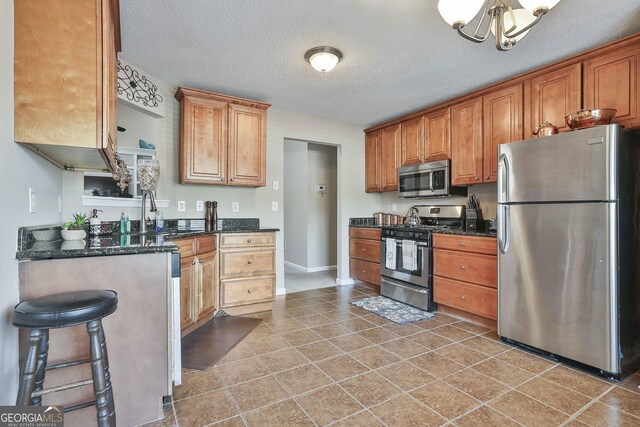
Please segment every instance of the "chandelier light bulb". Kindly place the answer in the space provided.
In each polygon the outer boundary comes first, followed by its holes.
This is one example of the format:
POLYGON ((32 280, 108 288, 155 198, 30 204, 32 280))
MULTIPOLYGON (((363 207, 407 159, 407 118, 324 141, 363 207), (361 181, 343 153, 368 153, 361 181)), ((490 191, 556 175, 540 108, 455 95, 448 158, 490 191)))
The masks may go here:
POLYGON ((479 12, 486 0, 439 0, 438 5, 438 9, 442 17, 450 26, 454 27, 455 24, 461 24, 462 27, 472 20, 479 12))
POLYGON ((560 0, 519 0, 519 2, 525 9, 534 14, 539 10, 543 10, 547 11, 549 10, 559 3, 560 0))
MULTIPOLYGON (((531 12, 526 9, 514 9, 513 14, 515 18, 515 22, 516 26, 512 33, 518 31, 533 22, 536 18, 531 12)), ((504 13, 504 29, 507 30, 511 28, 514 23, 512 19, 511 13, 504 13)), ((510 39, 509 39, 512 43, 516 43, 527 35, 530 29, 515 37, 510 39)), ((491 30, 492 34, 496 37, 500 37, 502 35, 495 35, 495 27, 491 25, 491 30)))

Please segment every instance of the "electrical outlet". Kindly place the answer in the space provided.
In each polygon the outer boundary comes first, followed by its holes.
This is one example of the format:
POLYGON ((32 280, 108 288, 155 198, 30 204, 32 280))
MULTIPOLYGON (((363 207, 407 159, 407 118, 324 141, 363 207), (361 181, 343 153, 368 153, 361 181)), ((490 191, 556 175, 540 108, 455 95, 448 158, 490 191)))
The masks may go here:
POLYGON ((397 212, 397 203, 392 203, 392 207, 391 208, 392 212, 397 212))
POLYGON ((280 190, 279 189, 279 182, 276 180, 274 180, 272 184, 272 189, 276 191, 280 190))
POLYGON ((277 212, 279 208, 278 203, 277 201, 273 201, 272 204, 272 211, 277 212))
POLYGON ((186 202, 184 201, 179 201, 178 200, 177 205, 178 212, 185 212, 186 210, 186 202))
POLYGON ((232 212, 236 213, 239 212, 240 208, 239 207, 239 203, 237 202, 232 202, 232 212))
POLYGON ((62 196, 60 195, 58 195, 58 213, 60 214, 62 213, 63 205, 62 200, 62 196))
POLYGON ((205 211, 204 210, 204 201, 196 201, 196 211, 201 212, 205 211))
POLYGON ((28 195, 29 199, 29 213, 35 213, 36 211, 36 193, 34 188, 29 187, 28 191, 29 191, 28 195))

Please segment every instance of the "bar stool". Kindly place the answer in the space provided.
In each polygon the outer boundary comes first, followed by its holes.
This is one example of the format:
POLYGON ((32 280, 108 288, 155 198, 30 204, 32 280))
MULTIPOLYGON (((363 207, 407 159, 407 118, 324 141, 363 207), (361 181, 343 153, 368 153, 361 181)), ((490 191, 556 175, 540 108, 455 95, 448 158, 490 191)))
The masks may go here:
POLYGON ((109 366, 105 336, 100 320, 116 311, 118 301, 117 292, 109 290, 87 290, 55 294, 23 301, 16 305, 13 312, 13 323, 16 327, 29 329, 25 359, 21 371, 16 405, 41 405, 43 395, 92 384, 94 392, 95 400, 63 408, 65 413, 95 405, 97 410, 97 423, 99 427, 116 425, 116 416, 109 370, 109 366), (85 323, 90 343, 90 358, 47 366, 47 359, 49 343, 49 329, 70 327, 85 323), (92 379, 77 382, 48 389, 43 388, 46 371, 80 365, 91 362, 92 379))

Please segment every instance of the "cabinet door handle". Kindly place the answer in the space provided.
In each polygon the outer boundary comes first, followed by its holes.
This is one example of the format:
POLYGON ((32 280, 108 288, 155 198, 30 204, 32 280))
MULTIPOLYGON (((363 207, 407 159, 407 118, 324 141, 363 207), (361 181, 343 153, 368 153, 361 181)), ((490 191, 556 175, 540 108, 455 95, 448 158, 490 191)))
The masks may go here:
POLYGON ((246 262, 249 264, 252 264, 252 261, 250 260, 246 262))
POLYGON ((194 259, 192 262, 192 265, 196 265, 196 261, 194 259))
POLYGON ((461 295, 460 298, 461 300, 465 300, 465 296, 463 295, 461 295))
POLYGON ((232 181, 232 182, 236 180, 233 178, 231 178, 230 181, 232 181))
POLYGON ((200 262, 198 263, 203 264, 203 261, 201 260, 198 261, 200 262))
POLYGON ((253 241, 251 239, 247 239, 247 243, 251 243, 253 241))
POLYGON ((250 289, 249 288, 247 292, 250 293, 253 291, 250 289))
POLYGON ((479 177, 477 175, 474 179, 477 181, 478 179, 479 181, 479 177))
POLYGON ((466 268, 465 265, 460 265, 460 269, 464 270, 466 268))
POLYGON ((223 181, 224 181, 224 177, 221 177, 220 180, 223 181))
POLYGON ((485 176, 485 180, 488 180, 490 177, 489 176, 485 176))
POLYGON ((460 242, 459 245, 461 246, 465 246, 465 242, 460 242))

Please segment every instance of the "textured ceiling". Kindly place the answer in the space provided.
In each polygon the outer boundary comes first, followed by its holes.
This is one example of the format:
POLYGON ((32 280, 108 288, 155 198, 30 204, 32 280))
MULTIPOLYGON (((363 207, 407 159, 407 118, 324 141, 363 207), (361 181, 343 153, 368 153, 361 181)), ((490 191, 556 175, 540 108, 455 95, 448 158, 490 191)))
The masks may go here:
POLYGON ((165 82, 176 86, 183 85, 269 102, 279 109, 335 119, 365 127, 456 96, 562 58, 640 31, 640 0, 562 0, 511 52, 497 52, 491 40, 479 45, 462 39, 440 18, 435 0, 121 0, 123 57, 165 82), (343 61, 330 73, 322 74, 312 69, 303 57, 306 50, 319 45, 332 45, 344 53, 343 61))

